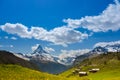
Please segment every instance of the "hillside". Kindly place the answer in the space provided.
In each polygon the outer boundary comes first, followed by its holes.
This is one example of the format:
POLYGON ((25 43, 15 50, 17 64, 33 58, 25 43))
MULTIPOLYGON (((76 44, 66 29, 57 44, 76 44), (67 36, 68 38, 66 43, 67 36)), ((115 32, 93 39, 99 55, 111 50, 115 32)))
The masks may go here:
POLYGON ((105 54, 101 54, 95 57, 93 57, 86 59, 69 70, 64 72, 65 73, 60 74, 60 76, 65 76, 70 78, 74 78, 76 80, 120 80, 120 74, 119 70, 120 72, 120 66, 119 68, 120 64, 120 53, 109 53, 105 54), (79 69, 77 68, 81 68, 81 71, 85 71, 88 72, 88 76, 83 77, 79 77, 78 74, 73 75, 75 74, 71 73, 76 69, 79 69), (95 73, 90 73, 89 70, 93 68, 98 68, 101 70, 97 72, 95 73))
POLYGON ((120 64, 120 53, 108 53, 106 54, 101 54, 95 57, 93 57, 86 59, 77 65, 70 69, 58 75, 52 75, 50 74, 37 71, 26 68, 16 65, 12 65, 0 64, 0 80, 120 80, 120 66, 119 68, 120 64), (75 69, 79 69, 77 68, 81 68, 81 71, 86 71, 88 74, 88 76, 84 76, 80 77, 79 76, 78 74, 74 74, 72 73, 75 69), (90 73, 89 70, 93 68, 100 68, 100 71, 99 71, 95 73, 90 73))
POLYGON ((69 80, 66 78, 62 77, 58 77, 58 76, 45 73, 44 73, 37 71, 26 68, 16 65, 0 65, 0 80, 69 80))
POLYGON ((0 64, 14 64, 21 65, 21 66, 33 69, 37 69, 38 71, 38 68, 35 64, 31 62, 20 58, 15 56, 14 54, 13 56, 13 53, 5 51, 0 51, 0 64))
POLYGON ((69 66, 66 66, 59 63, 47 61, 43 61, 31 60, 31 61, 37 65, 42 72, 46 72, 52 74, 58 74, 68 69, 69 66))

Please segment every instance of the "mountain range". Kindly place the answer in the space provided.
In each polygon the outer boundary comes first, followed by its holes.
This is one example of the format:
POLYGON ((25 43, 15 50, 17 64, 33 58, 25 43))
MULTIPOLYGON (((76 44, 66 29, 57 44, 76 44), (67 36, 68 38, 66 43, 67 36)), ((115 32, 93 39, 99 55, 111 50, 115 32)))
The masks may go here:
POLYGON ((41 71, 50 73, 54 74, 58 74, 58 73, 62 72, 68 68, 68 66, 61 64, 57 62, 58 58, 53 56, 49 53, 43 49, 41 45, 40 45, 32 52, 34 53, 24 55, 23 54, 21 58, 24 57, 22 58, 30 61, 34 63, 38 66, 41 71))
POLYGON ((111 52, 120 52, 120 44, 118 43, 115 44, 109 44, 102 46, 104 45, 96 45, 93 49, 88 52, 81 55, 77 55, 76 57, 70 56, 66 57, 62 59, 59 58, 59 56, 54 56, 49 53, 43 49, 41 45, 38 46, 33 52, 34 53, 24 55, 22 54, 18 54, 19 56, 20 57, 26 60, 33 60, 41 63, 50 62, 51 62, 63 65, 72 65, 76 59, 77 61, 79 57, 80 61, 81 61, 85 58, 92 56, 93 56, 104 53, 111 52))
MULTIPOLYGON (((120 52, 120 44, 112 44, 112 45, 109 45, 109 44, 105 45, 104 46, 102 45, 101 47, 100 45, 95 46, 92 50, 89 51, 90 51, 81 55, 77 55, 76 57, 72 57, 71 55, 70 57, 67 57, 64 59, 60 59, 59 56, 54 56, 49 53, 47 51, 44 50, 40 44, 33 52, 29 54, 22 54, 22 53, 14 53, 14 55, 12 54, 15 57, 15 59, 10 59, 10 60, 8 60, 9 58, 7 58, 5 57, 5 58, 3 58, 3 59, 1 58, 1 61, 4 61, 6 59, 6 61, 12 61, 13 60, 15 61, 15 63, 14 62, 9 62, 10 63, 16 64, 17 62, 16 61, 18 60, 18 65, 20 63, 20 65, 25 66, 26 67, 25 65, 30 65, 31 66, 32 64, 35 64, 35 66, 37 66, 39 68, 39 70, 44 72, 52 73, 52 74, 57 74, 60 73, 66 70, 67 69, 73 64, 76 65, 77 64, 77 62, 82 62, 85 59, 90 57, 94 57, 100 54, 103 54, 103 53, 105 54, 109 52, 120 52), (18 59, 17 60, 15 60, 16 59, 16 57, 20 59, 20 61, 18 59), (23 61, 24 63, 22 64, 23 61), (25 65, 23 65, 23 64, 25 64, 25 65), (68 66, 68 64, 70 65, 68 66), (15 56, 17 56, 15 57, 15 56), (28 62, 26 63, 26 62, 28 62)), ((3 51, 1 53, 7 53, 7 52, 3 51)), ((0 54, 3 55, 3 54, 0 54)), ((11 55, 11 54, 8 54, 11 55)), ((29 66, 26 66, 29 67, 29 66)), ((11 57, 10 57, 11 58, 11 57)), ((31 67, 30 68, 31 68, 31 67)), ((34 68, 33 69, 34 69, 34 68)))
POLYGON ((91 57, 95 57, 100 54, 107 54, 109 52, 120 52, 120 43, 115 43, 117 44, 107 44, 103 46, 104 45, 95 45, 95 48, 87 53, 86 53, 75 58, 74 65, 78 64, 78 62, 82 62, 83 60, 88 58, 91 57))

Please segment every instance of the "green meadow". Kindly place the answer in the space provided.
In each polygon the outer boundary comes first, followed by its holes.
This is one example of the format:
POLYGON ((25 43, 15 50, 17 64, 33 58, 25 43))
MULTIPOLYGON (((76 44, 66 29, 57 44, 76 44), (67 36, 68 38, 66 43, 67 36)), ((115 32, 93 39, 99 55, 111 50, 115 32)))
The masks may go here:
POLYGON ((58 75, 55 75, 42 72, 37 71, 23 67, 16 65, 7 65, 1 64, 0 67, 0 80, 120 80, 120 57, 119 59, 120 52, 119 54, 115 54, 111 53, 110 54, 102 55, 89 59, 84 60, 84 61, 70 69, 58 75), (73 74, 72 71, 73 71, 77 68, 79 67, 82 67, 82 71, 84 71, 88 72, 88 76, 79 77, 79 75, 77 74, 73 74), (95 73, 89 73, 89 69, 91 69, 92 68, 100 68, 100 71, 99 71, 95 73), (86 66, 81 66, 84 65, 86 66))
POLYGON ((120 53, 110 53, 108 54, 103 54, 96 57, 84 60, 84 61, 77 65, 67 71, 66 71, 61 74, 60 75, 60 76, 64 76, 69 78, 73 78, 75 80, 120 80, 120 53), (80 77, 78 75, 74 75, 72 72, 79 67, 82 67, 82 71, 84 71, 88 72, 88 76, 80 77), (99 71, 95 73, 89 73, 89 70, 92 68, 100 68, 100 71, 99 71), (86 66, 83 66, 84 65, 86 66))
POLYGON ((37 71, 26 68, 16 65, 0 65, 0 80, 67 80, 67 78, 61 77, 55 75, 47 74, 49 73, 44 73, 37 71))

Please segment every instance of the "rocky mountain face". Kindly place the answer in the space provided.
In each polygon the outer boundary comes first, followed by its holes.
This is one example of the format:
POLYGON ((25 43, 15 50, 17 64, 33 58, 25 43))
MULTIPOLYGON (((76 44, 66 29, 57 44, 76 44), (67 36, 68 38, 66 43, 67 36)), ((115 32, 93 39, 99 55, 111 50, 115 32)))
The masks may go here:
POLYGON ((61 59, 57 56, 54 56, 49 53, 43 49, 41 45, 38 46, 36 50, 33 51, 33 53, 24 55, 19 53, 20 54, 14 54, 17 56, 24 59, 25 60, 31 61, 32 62, 36 64, 37 64, 37 65, 41 71, 47 72, 49 73, 56 74, 61 72, 67 69, 69 67, 67 67, 69 63, 69 65, 76 64, 79 62, 83 61, 85 59, 90 57, 94 57, 100 54, 106 53, 105 54, 108 52, 120 52, 120 44, 113 44, 111 45, 97 46, 88 52, 83 54, 79 56, 79 55, 75 57, 65 57, 65 59, 61 59))
POLYGON ((38 68, 39 67, 41 71, 50 73, 55 74, 59 73, 67 69, 68 67, 64 65, 59 63, 58 60, 60 58, 52 56, 51 54, 46 52, 42 47, 40 44, 35 51, 33 53, 25 55, 26 59, 27 58, 34 63, 37 64, 38 68))
POLYGON ((34 60, 43 62, 47 61, 45 62, 55 62, 54 59, 54 57, 50 54, 45 51, 40 44, 35 51, 34 49, 34 52, 28 55, 25 56, 27 57, 31 60, 34 60))

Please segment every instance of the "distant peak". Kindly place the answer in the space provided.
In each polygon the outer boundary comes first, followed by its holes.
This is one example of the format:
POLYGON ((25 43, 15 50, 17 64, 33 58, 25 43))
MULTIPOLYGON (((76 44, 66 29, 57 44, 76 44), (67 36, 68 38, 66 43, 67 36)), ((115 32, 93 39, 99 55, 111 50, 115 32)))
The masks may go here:
POLYGON ((43 50, 42 46, 39 44, 37 48, 38 49, 39 49, 43 50))
POLYGON ((33 54, 37 54, 36 53, 38 54, 47 53, 42 47, 40 44, 39 44, 36 50, 34 50, 33 54))

